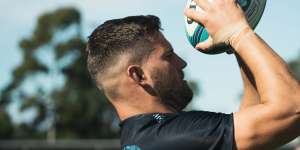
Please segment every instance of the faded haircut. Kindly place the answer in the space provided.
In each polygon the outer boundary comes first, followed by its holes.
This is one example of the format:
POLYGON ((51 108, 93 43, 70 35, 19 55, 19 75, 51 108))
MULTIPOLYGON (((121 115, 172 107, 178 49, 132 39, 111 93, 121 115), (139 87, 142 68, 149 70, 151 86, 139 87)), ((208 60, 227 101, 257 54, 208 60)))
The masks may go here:
POLYGON ((160 19, 155 16, 149 15, 147 16, 131 16, 119 19, 110 20, 105 22, 101 25, 96 28, 89 37, 86 50, 88 54, 87 60, 87 64, 88 70, 92 78, 97 84, 98 88, 102 88, 101 82, 97 78, 104 76, 108 73, 107 69, 112 66, 116 64, 118 58, 125 54, 130 56, 129 63, 140 64, 148 57, 153 48, 152 46, 156 34, 160 31, 161 27, 160 19))

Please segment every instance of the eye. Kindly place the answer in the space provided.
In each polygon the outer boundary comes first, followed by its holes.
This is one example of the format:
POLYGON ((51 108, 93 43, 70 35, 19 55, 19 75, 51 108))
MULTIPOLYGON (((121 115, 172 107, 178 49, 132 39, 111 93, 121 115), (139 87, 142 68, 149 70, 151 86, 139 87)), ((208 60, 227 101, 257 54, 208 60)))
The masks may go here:
POLYGON ((173 52, 169 52, 167 53, 166 53, 164 57, 168 59, 169 59, 175 54, 173 52))
POLYGON ((165 56, 169 57, 173 56, 173 52, 170 52, 165 56))

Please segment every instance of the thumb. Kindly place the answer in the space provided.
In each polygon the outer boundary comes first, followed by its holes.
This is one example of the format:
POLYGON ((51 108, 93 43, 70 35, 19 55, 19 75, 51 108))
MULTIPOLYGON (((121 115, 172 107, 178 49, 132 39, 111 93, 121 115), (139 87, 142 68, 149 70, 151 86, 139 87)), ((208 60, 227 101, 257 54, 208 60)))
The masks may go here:
POLYGON ((207 50, 211 47, 213 46, 213 40, 211 36, 208 36, 210 37, 206 40, 197 44, 195 48, 198 50, 202 51, 206 51, 207 50))

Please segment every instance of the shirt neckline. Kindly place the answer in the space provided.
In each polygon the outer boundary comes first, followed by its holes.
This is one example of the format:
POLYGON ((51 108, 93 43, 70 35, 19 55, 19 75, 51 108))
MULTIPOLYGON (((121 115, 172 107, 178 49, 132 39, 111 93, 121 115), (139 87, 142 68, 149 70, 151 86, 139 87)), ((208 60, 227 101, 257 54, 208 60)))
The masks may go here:
POLYGON ((119 126, 122 127, 125 123, 130 121, 132 120, 136 120, 140 118, 143 118, 148 117, 146 118, 153 117, 154 115, 158 115, 167 116, 176 115, 182 112, 170 113, 164 113, 158 112, 154 112, 152 113, 146 113, 134 115, 125 119, 122 121, 120 121, 119 126))

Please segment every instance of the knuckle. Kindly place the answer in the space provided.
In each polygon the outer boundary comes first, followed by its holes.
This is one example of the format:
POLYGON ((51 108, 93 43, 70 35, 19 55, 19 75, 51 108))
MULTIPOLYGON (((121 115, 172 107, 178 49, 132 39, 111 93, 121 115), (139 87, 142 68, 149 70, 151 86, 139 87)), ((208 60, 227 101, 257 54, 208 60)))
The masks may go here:
POLYGON ((201 21, 204 26, 206 26, 207 25, 209 21, 209 17, 207 16, 203 16, 202 21, 201 21))

